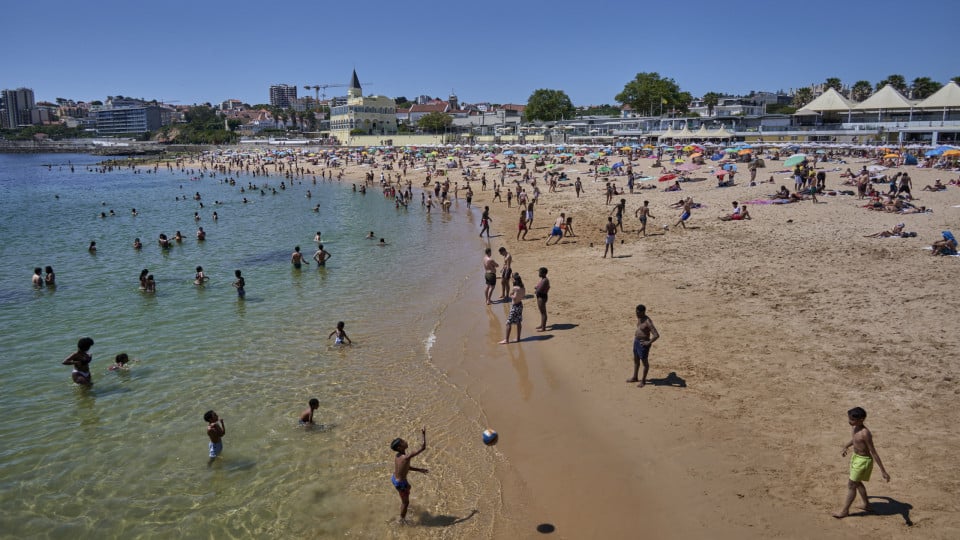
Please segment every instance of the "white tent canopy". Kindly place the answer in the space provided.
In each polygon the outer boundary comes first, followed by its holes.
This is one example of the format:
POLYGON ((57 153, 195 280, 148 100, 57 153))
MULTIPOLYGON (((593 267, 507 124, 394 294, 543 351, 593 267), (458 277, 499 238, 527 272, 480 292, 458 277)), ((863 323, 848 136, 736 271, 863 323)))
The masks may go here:
POLYGON ((960 108, 960 87, 955 81, 950 81, 939 90, 927 98, 916 105, 919 109, 928 109, 960 108))
POLYGON ((906 98, 894 88, 888 84, 861 103, 855 105, 852 109, 861 111, 868 110, 909 109, 915 106, 914 102, 906 98))
POLYGON ((809 115, 827 111, 848 111, 856 106, 856 102, 852 101, 848 99, 832 88, 828 88, 825 92, 796 112, 795 115, 809 115))

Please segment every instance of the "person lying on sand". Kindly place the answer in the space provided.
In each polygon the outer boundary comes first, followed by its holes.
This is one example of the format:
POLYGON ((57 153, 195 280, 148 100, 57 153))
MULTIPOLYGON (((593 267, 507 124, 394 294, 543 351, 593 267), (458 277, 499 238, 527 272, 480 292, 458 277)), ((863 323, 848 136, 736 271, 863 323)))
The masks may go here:
POLYGON ((942 183, 941 179, 936 179, 934 185, 926 185, 921 191, 943 191, 947 189, 946 185, 942 183))
POLYGON ((889 231, 885 230, 880 232, 869 235, 863 236, 866 238, 885 238, 897 236, 900 236, 903 232, 905 225, 904 223, 899 223, 889 231))

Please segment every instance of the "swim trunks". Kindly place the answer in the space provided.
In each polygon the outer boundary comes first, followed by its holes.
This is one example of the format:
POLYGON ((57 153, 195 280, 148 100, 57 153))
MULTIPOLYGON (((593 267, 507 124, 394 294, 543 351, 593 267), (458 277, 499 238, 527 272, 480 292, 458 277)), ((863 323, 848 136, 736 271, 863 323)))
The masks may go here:
POLYGON ((398 480, 393 476, 391 476, 391 481, 394 486, 398 492, 402 493, 406 492, 408 494, 411 489, 411 484, 406 480, 398 480))
POLYGON ((522 321, 523 303, 515 303, 512 304, 508 315, 507 322, 509 324, 520 324, 522 321))
POLYGON ((505 281, 509 280, 512 275, 512 269, 508 267, 506 267, 502 269, 501 274, 501 279, 505 281))
POLYGON ((243 287, 238 287, 237 290, 238 295, 240 298, 244 298, 245 296, 245 291, 243 287))
POLYGON ((644 345, 640 340, 635 338, 633 346, 633 351, 635 359, 639 359, 644 361, 648 360, 649 352, 650 348, 648 345, 644 345))
POLYGON ((300 269, 302 265, 300 264, 302 263, 296 262, 298 263, 293 263, 294 268, 296 269, 300 269))
POLYGON ((871 456, 864 456, 854 453, 851 455, 850 468, 850 480, 856 482, 865 482, 870 480, 873 466, 873 460, 871 456))
POLYGON ((217 458, 222 451, 223 445, 222 441, 216 443, 212 442, 209 443, 209 458, 217 458))
POLYGON ((690 216, 690 212, 686 211, 684 212, 683 212, 680 219, 682 220, 680 221, 686 221, 690 216))
POLYGON ((548 293, 544 292, 543 293, 539 292, 535 293, 535 295, 536 299, 542 299, 545 303, 548 299, 548 293))
POLYGON ((496 284, 496 276, 494 272, 486 272, 485 275, 485 281, 486 285, 493 286, 496 284))
POLYGON ((562 236, 562 232, 559 226, 554 226, 551 232, 551 236, 562 236))
POLYGON ((647 216, 645 215, 641 215, 639 219, 641 223, 646 223, 647 221, 647 216))
POLYGON ((615 235, 609 233, 606 237, 606 245, 613 245, 615 239, 615 235))

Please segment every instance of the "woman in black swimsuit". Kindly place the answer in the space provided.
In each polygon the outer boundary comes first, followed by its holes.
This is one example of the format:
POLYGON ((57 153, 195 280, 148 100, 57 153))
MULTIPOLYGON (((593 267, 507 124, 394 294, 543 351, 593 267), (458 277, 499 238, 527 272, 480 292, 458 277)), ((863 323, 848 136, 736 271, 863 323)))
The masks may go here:
POLYGON ((546 277, 548 272, 547 268, 542 267, 537 271, 540 279, 535 288, 535 294, 537 305, 541 315, 541 325, 537 327, 537 331, 545 331, 547 319, 546 305, 548 298, 548 294, 550 287, 549 279, 546 277))

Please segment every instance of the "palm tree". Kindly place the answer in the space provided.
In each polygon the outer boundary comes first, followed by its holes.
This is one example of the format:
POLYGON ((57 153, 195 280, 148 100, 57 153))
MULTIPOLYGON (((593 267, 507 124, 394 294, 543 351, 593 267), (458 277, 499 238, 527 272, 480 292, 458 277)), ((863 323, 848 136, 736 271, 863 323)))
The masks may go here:
POLYGON ((838 92, 842 90, 842 84, 841 79, 834 77, 830 77, 832 78, 827 78, 824 84, 824 89, 832 88, 838 92))
POLYGON ((910 97, 913 99, 925 99, 937 91, 943 85, 927 77, 918 77, 913 80, 910 89, 910 97))
POLYGON ((713 116, 714 107, 719 103, 720 94, 715 92, 707 92, 702 98, 704 103, 708 109, 708 116, 713 116))
POLYGON ((908 87, 905 79, 902 75, 894 74, 887 77, 887 78, 881 81, 876 84, 876 90, 878 91, 888 84, 902 94, 908 94, 908 87))
POLYGON ((810 87, 804 87, 796 90, 793 97, 792 105, 798 108, 798 109, 809 103, 813 98, 813 93, 810 87))
POLYGON ((873 92, 873 86, 869 81, 861 80, 853 84, 850 93, 850 99, 860 102, 868 98, 873 92))

